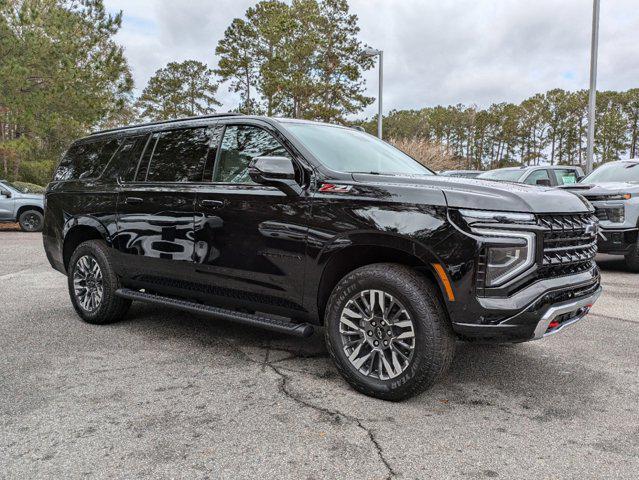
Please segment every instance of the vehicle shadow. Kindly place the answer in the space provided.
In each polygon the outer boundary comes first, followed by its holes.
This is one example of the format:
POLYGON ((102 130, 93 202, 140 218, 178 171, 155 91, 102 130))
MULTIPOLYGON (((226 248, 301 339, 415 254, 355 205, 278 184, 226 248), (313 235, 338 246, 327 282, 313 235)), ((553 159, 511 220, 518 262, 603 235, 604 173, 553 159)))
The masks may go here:
POLYGON ((624 257, 619 255, 615 255, 599 254, 596 258, 596 262, 602 271, 633 273, 627 266, 625 263, 624 257))
MULTIPOLYGON (((553 354, 553 348, 540 342, 511 345, 495 345, 458 342, 455 357, 448 375, 428 392, 410 400, 411 404, 431 406, 442 398, 450 406, 474 406, 495 407, 508 412, 516 409, 525 414, 529 411, 531 418, 542 421, 556 417, 567 418, 592 408, 595 393, 592 387, 605 388, 608 383, 601 372, 591 370, 580 361, 553 354)), ((299 339, 268 331, 236 325, 230 322, 198 316, 182 312, 168 312, 160 307, 136 303, 125 321, 112 327, 133 330, 151 342, 186 342, 190 352, 195 348, 208 355, 217 351, 223 355, 235 355, 254 363, 272 364, 294 375, 310 376, 329 383, 328 388, 338 390, 343 394, 357 395, 338 374, 329 357, 324 342, 323 329, 318 328, 313 336, 307 339, 299 339)), ((314 397, 314 392, 306 392, 309 398, 314 397)))

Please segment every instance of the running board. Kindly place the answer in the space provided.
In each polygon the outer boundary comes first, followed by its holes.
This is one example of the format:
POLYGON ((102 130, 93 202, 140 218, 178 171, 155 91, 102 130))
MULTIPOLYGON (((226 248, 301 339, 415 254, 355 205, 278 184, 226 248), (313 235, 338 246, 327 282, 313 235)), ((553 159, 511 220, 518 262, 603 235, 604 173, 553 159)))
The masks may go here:
POLYGON ((244 325, 261 328, 280 333, 292 335, 298 337, 308 337, 312 335, 314 331, 313 326, 307 323, 298 324, 285 321, 260 315, 251 314, 210 306, 188 301, 134 290, 125 288, 121 288, 116 291, 117 296, 128 299, 161 305, 198 314, 202 314, 230 321, 244 325))

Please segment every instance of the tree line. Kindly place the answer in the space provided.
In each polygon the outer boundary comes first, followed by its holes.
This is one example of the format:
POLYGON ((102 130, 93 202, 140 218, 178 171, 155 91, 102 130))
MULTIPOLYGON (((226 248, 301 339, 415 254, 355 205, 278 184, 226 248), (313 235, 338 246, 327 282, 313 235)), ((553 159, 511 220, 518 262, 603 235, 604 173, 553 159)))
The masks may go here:
MULTIPOLYGON (((347 0, 262 0, 231 22, 220 41, 211 45, 211 56, 218 58, 215 68, 196 60, 173 61, 156 71, 138 97, 134 97, 132 75, 122 47, 113 40, 122 25, 122 13, 108 14, 102 0, 0 0, 0 177, 46 184, 58 159, 70 142, 90 131, 146 121, 214 113, 219 106, 218 93, 221 82, 240 97, 236 112, 311 119, 346 124, 360 124, 373 134, 377 119, 350 121, 375 100, 366 96, 362 73, 374 65, 359 38, 358 17, 350 13, 347 0)), ((519 104, 499 103, 484 109, 463 105, 430 107, 419 110, 393 110, 384 118, 384 135, 429 163, 468 168, 491 168, 507 165, 549 163, 583 164, 585 160, 587 118, 587 93, 554 90, 528 98, 519 104)), ((622 92, 600 92, 597 103, 596 155, 599 162, 638 156, 639 88, 622 92)))
POLYGON ((211 54, 219 59, 216 69, 196 60, 169 63, 156 71, 138 98, 134 98, 131 72, 122 48, 113 40, 122 23, 122 12, 114 15, 107 13, 102 0, 0 0, 0 142, 1 176, 43 184, 48 181, 59 156, 72 140, 94 129, 105 128, 145 121, 212 113, 221 104, 216 97, 220 82, 228 82, 241 99, 236 111, 243 113, 277 115, 342 122, 371 103, 373 99, 365 96, 362 72, 374 65, 358 38, 357 16, 350 14, 347 0, 294 0, 289 3, 277 0, 265 0, 248 9, 243 17, 233 20, 218 43, 211 46, 211 54))
MULTIPOLYGON (((485 169, 517 165, 535 165, 540 163, 584 165, 586 160, 588 91, 569 92, 558 88, 544 93, 535 94, 519 104, 507 103, 496 103, 484 109, 463 105, 430 107, 419 110, 394 110, 384 117, 384 135, 399 142, 406 147, 410 140, 430 142, 441 147, 442 154, 450 159, 448 163, 462 168, 485 169)), ((606 91, 598 92, 596 110, 595 163, 639 157, 639 88, 622 92, 606 91)), ((370 133, 375 133, 377 117, 360 123, 370 133)))

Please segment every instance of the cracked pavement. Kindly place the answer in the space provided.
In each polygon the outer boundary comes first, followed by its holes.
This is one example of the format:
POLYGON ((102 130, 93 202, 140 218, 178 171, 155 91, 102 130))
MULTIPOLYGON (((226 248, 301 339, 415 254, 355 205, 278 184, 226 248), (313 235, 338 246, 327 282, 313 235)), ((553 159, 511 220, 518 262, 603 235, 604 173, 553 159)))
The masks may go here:
POLYGON ((153 306, 136 304, 124 322, 102 327, 83 324, 75 315, 66 290, 66 279, 48 266, 38 234, 1 231, 0 244, 0 478, 221 478, 300 479, 345 478, 379 479, 392 478, 635 478, 639 467, 639 328, 639 275, 627 272, 615 257, 601 257, 605 292, 587 319, 555 336, 536 342, 512 346, 494 346, 459 343, 451 372, 442 382, 423 395, 399 404, 380 401, 357 394, 341 379, 327 356, 321 331, 309 339, 296 339, 153 306))

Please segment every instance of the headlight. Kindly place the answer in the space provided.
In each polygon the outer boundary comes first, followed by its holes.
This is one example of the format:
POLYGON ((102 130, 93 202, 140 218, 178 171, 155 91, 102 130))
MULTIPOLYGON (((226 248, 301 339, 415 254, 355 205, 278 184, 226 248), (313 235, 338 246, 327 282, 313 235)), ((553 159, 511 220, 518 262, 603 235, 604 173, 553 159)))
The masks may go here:
POLYGON ((488 241, 492 238, 498 239, 500 244, 486 246, 484 265, 484 278, 486 287, 496 287, 514 278, 534 264, 534 256, 535 234, 528 232, 519 232, 482 229, 472 229, 473 233, 486 237, 488 241))
POLYGON ((625 207, 622 205, 619 206, 606 208, 607 212, 608 220, 614 223, 624 223, 625 219, 625 207))

